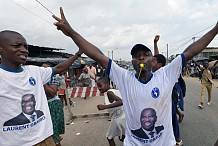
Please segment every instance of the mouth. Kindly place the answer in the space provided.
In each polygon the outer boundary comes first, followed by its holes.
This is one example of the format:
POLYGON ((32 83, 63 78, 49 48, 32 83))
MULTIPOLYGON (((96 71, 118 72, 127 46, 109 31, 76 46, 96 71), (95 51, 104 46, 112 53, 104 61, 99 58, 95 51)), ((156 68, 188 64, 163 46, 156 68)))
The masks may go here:
POLYGON ((150 126, 152 124, 149 122, 144 122, 145 127, 146 126, 150 126))
POLYGON ((33 108, 30 106, 26 106, 25 109, 27 110, 31 110, 33 108))
POLYGON ((19 59, 26 61, 28 56, 27 54, 22 54, 18 55, 19 59))

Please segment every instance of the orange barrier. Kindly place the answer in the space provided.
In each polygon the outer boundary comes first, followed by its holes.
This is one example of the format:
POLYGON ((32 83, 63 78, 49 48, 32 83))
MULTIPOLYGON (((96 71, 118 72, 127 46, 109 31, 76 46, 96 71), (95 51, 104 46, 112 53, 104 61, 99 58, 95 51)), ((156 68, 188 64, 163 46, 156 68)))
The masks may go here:
POLYGON ((70 88, 68 89, 68 93, 69 93, 71 98, 86 97, 101 96, 105 95, 102 93, 100 93, 100 92, 97 87, 98 86, 93 86, 95 87, 76 87, 70 88))

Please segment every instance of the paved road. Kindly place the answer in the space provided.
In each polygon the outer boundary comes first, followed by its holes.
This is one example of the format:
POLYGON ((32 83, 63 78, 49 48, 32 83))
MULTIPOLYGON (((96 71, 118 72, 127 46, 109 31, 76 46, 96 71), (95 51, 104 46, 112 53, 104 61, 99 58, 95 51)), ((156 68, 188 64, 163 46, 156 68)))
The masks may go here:
MULTIPOLYGON (((187 86, 187 94, 185 98, 185 108, 184 115, 185 113, 184 121, 180 125, 181 133, 181 137, 184 142, 184 146, 213 146, 215 142, 218 137, 218 106, 218 88, 216 88, 218 84, 217 80, 213 89, 213 94, 212 92, 213 97, 211 106, 205 105, 204 109, 198 109, 199 100, 200 92, 200 83, 197 78, 186 77, 185 79, 187 86)), ((75 119, 73 125, 66 125, 66 132, 63 136, 62 146, 107 146, 108 144, 105 135, 109 124, 108 117, 89 117, 87 118, 79 118, 75 119), (81 133, 78 135, 76 134, 81 133)), ((71 108, 74 114, 84 114, 99 113, 95 106, 99 103, 103 103, 103 97, 91 97, 86 100, 77 98, 73 100, 76 106, 71 108)), ((117 146, 121 146, 123 144, 116 139, 117 146)), ((67 118, 67 110, 65 110, 66 116, 67 118)), ((205 104, 206 102, 207 96, 205 99, 205 104)), ((100 113, 105 112, 104 110, 100 113)))

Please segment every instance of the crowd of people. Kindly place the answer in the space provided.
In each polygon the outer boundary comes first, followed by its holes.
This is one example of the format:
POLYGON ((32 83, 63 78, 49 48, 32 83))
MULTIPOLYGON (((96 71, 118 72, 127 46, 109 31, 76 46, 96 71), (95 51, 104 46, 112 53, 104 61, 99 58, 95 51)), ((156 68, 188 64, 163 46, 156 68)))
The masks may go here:
MULTIPOLYGON (((41 67, 29 65, 23 65, 26 63, 28 54, 28 47, 26 39, 19 33, 14 31, 6 30, 0 32, 0 52, 1 56, 0 73, 0 83, 1 89, 0 93, 1 103, 5 105, 0 107, 1 113, 0 125, 1 129, 0 135, 0 145, 18 145, 27 146, 31 145, 38 146, 60 146, 62 138, 60 135, 65 133, 63 110, 62 105, 68 101, 65 91, 67 86, 64 73, 71 64, 83 53, 102 65, 106 72, 106 77, 96 78, 96 70, 93 66, 89 67, 84 67, 83 72, 79 78, 84 86, 93 86, 97 80, 98 89, 104 94, 105 100, 105 104, 100 104, 96 106, 100 110, 108 109, 111 117, 111 123, 106 134, 107 139, 110 146, 115 146, 114 137, 118 136, 125 146, 141 146, 145 145, 156 146, 181 146, 183 142, 180 137, 179 128, 179 120, 185 115, 180 112, 177 105, 183 110, 182 100, 185 95, 177 86, 183 86, 179 80, 183 69, 186 63, 205 48, 213 39, 218 33, 218 24, 197 41, 189 46, 170 63, 166 65, 166 60, 164 56, 159 53, 157 43, 160 36, 156 36, 154 40, 154 56, 149 48, 142 44, 135 44, 132 48, 130 53, 132 57, 132 64, 136 72, 135 74, 119 66, 112 60, 106 56, 95 46, 85 39, 71 27, 64 15, 63 9, 60 8, 61 17, 53 16, 56 21, 54 25, 66 35, 72 39, 79 48, 78 52, 67 60, 54 66, 52 64, 46 63, 41 67), (111 80, 118 90, 111 89, 111 80), (176 94, 172 94, 175 89, 176 94)), ((202 96, 199 107, 203 109, 203 91, 211 86, 202 81, 202 96)), ((202 79, 210 79, 209 72, 205 64, 203 71, 202 79)), ((207 104, 211 102, 210 96, 207 104)))

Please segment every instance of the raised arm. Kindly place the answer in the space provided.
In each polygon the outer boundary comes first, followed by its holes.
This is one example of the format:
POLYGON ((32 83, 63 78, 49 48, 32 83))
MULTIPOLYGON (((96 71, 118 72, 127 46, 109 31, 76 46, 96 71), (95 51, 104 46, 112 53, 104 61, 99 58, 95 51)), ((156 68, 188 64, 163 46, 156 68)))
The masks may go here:
POLYGON ((70 58, 65 61, 62 62, 58 64, 54 67, 54 74, 57 74, 62 72, 66 70, 73 64, 76 59, 81 56, 82 52, 80 49, 76 54, 75 52, 75 55, 70 57, 70 58))
POLYGON ((218 21, 217 23, 214 28, 213 28, 202 37, 198 40, 187 47, 183 53, 184 53, 185 60, 187 61, 194 57, 196 55, 203 51, 213 39, 217 34, 218 32, 218 21))
POLYGON ((156 35, 154 39, 154 55, 158 55, 159 53, 157 42, 159 41, 160 35, 156 35))
POLYGON ((75 43, 86 55, 95 60, 95 61, 100 63, 102 67, 106 69, 108 64, 109 58, 104 55, 98 48, 86 40, 79 34, 73 29, 72 28, 66 19, 64 15, 63 9, 61 7, 60 10, 61 18, 56 17, 58 16, 53 15, 53 18, 57 20, 58 21, 53 24, 58 27, 57 28, 57 29, 62 31, 65 35, 70 37, 75 43))

